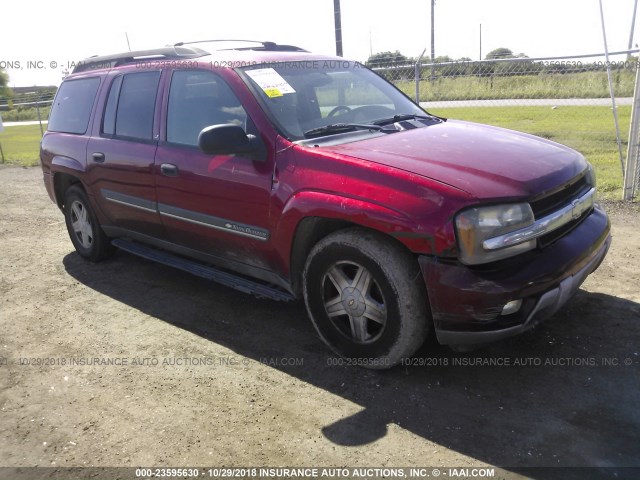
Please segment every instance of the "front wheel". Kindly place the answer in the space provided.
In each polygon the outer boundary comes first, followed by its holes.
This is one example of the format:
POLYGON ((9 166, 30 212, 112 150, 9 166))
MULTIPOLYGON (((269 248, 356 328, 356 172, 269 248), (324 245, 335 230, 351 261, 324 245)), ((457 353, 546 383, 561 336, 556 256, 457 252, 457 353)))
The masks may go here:
POLYGON ((65 221, 70 238, 78 254, 85 258, 95 262, 105 259, 112 254, 114 249, 110 243, 109 239, 102 230, 92 209, 84 190, 77 186, 72 186, 65 192, 64 207, 65 221))
POLYGON ((399 245, 377 233, 362 229, 354 228, 333 233, 322 240, 312 249, 307 260, 303 276, 303 290, 306 305, 313 324, 323 341, 336 353, 359 365, 370 368, 388 368, 413 354, 424 342, 431 324, 425 289, 417 263, 411 254, 399 245))

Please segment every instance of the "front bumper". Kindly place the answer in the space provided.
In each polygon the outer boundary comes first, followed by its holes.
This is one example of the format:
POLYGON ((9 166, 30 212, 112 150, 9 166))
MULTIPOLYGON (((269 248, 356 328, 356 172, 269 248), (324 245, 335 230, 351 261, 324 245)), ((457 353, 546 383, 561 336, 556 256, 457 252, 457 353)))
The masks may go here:
POLYGON ((611 243, 610 226, 607 214, 597 205, 593 212, 575 229, 549 246, 522 257, 500 262, 493 267, 471 268, 456 262, 448 262, 436 257, 421 256, 419 262, 427 287, 435 331, 439 343, 450 345, 463 345, 487 343, 519 334, 533 327, 552 315, 565 304, 590 273, 596 270, 604 258, 611 243), (502 308, 511 300, 523 300, 522 306, 517 313, 505 316, 501 315, 502 308))

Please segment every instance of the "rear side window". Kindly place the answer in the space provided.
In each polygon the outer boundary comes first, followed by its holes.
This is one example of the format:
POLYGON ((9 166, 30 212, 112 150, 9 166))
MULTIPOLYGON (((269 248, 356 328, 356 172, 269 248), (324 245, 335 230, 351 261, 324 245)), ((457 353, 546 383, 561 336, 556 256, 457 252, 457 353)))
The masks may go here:
POLYGON ((99 78, 94 77, 81 79, 65 81, 60 87, 55 98, 54 104, 52 108, 47 129, 50 131, 77 134, 84 134, 87 130, 92 108, 100 82, 99 78))
POLYGON ((115 129, 116 111, 119 94, 123 76, 118 76, 113 81, 109 91, 109 94, 105 108, 102 132, 107 135, 115 135, 115 129))
POLYGON ((103 122, 103 134, 146 141, 152 140, 152 135, 156 96, 161 72, 145 72, 129 74, 116 78, 112 84, 106 104, 103 122))

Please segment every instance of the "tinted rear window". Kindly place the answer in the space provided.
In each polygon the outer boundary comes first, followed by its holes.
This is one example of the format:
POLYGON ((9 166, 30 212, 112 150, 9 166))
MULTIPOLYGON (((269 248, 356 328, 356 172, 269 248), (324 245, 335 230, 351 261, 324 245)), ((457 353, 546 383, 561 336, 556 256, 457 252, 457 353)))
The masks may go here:
POLYGON ((58 90, 50 116, 48 127, 49 131, 78 134, 84 134, 87 129, 90 118, 92 108, 100 82, 99 78, 94 77, 76 80, 71 80, 63 83, 58 90))
POLYGON ((125 75, 121 85, 115 124, 115 135, 142 140, 151 140, 155 107, 156 95, 160 76, 160 72, 150 72, 146 73, 138 73, 125 75))
POLYGON ((115 131, 116 108, 123 77, 120 76, 115 78, 111 86, 105 109, 102 132, 108 135, 114 135, 115 131))

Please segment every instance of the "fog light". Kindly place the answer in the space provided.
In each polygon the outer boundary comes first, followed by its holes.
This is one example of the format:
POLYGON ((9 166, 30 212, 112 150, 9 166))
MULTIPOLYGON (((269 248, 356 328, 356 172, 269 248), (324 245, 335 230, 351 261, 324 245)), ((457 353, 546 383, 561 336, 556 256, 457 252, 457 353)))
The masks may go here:
POLYGON ((509 315, 515 313, 521 308, 522 304, 522 300, 520 299, 518 300, 514 300, 509 302, 504 306, 502 310, 501 315, 509 315))

